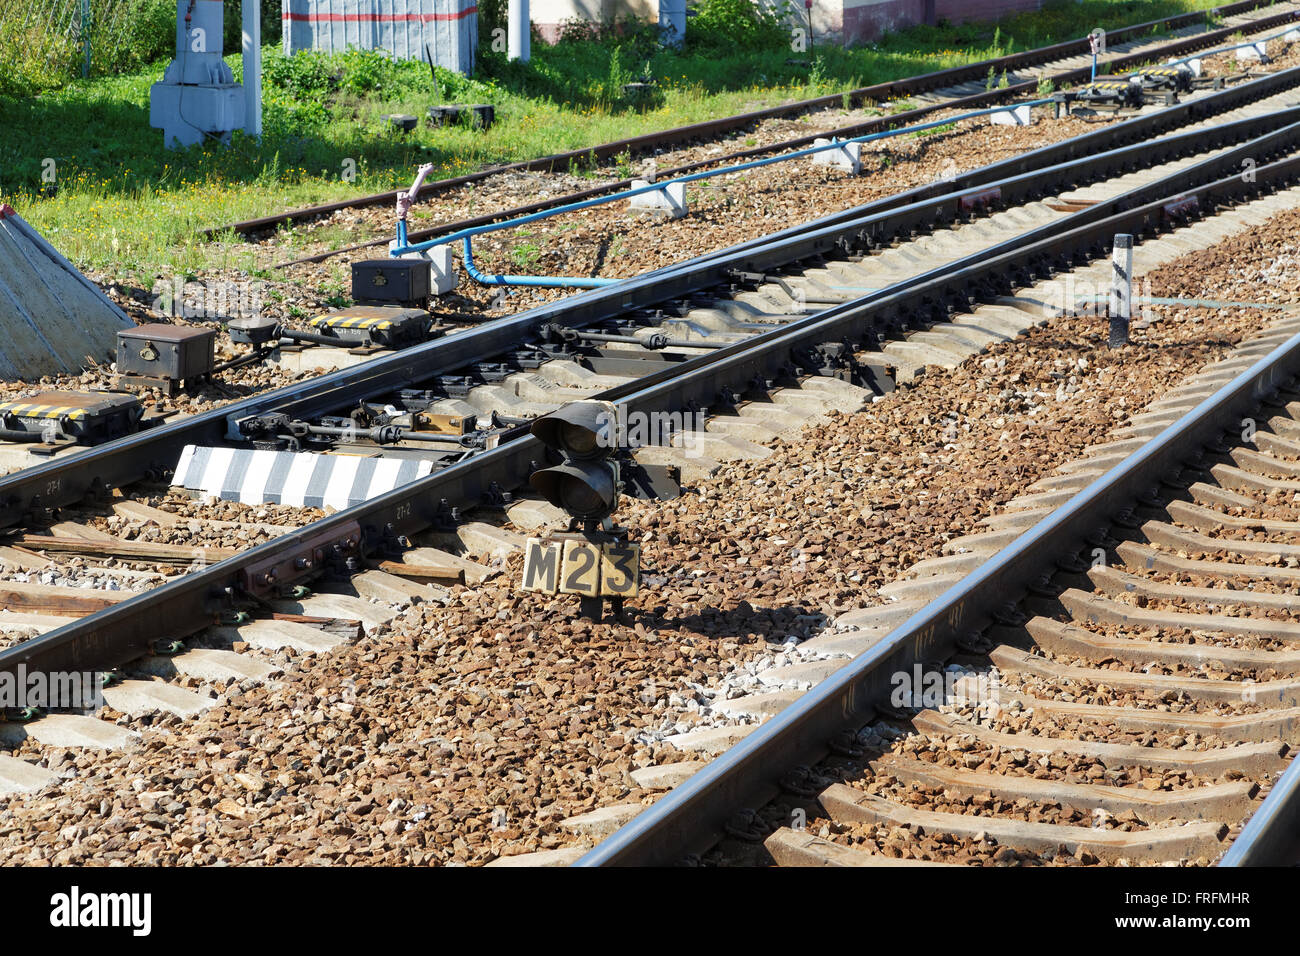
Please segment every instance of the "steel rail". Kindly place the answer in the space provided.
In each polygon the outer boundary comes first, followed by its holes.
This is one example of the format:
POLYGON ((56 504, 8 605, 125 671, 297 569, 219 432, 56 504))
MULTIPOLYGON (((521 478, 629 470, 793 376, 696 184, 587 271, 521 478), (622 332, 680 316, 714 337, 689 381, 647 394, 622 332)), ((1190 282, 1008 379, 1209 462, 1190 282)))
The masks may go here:
MULTIPOLYGON (((736 809, 759 806, 777 793, 781 776, 794 766, 813 764, 828 752, 827 742, 844 730, 856 731, 871 717, 876 703, 889 698, 893 674, 906 671, 916 662, 951 656, 961 635, 984 629, 1012 595, 1023 595, 1056 563, 1076 556, 1090 534, 1110 525, 1117 515, 1220 436, 1239 427, 1242 416, 1300 373, 1300 335, 1296 335, 1149 441, 1146 445, 1096 480, 880 640, 871 650, 859 655, 584 855, 576 866, 672 865, 713 845, 736 809)), ((1295 824, 1298 811, 1294 797, 1300 770, 1293 766, 1279 808, 1258 826, 1265 833, 1295 824)))
POLYGON ((1294 866, 1300 863, 1300 760, 1293 757, 1289 767, 1275 782, 1264 802, 1256 809, 1219 863, 1219 867, 1294 866))
POLYGON ((953 218, 960 199, 975 192, 999 189, 1004 202, 1023 201, 1049 188, 1099 178, 1139 165, 1174 158, 1183 144, 1195 141, 1200 150, 1225 141, 1233 131, 1268 130, 1286 118, 1276 114, 1148 143, 1142 138, 1300 83, 1300 67, 1209 97, 1068 140, 957 177, 953 182, 920 187, 757 240, 628 280, 613 288, 585 293, 464 332, 274 391, 0 477, 0 527, 20 522, 29 511, 70 505, 85 497, 167 472, 186 444, 220 444, 226 437, 241 438, 233 422, 273 410, 310 417, 511 351, 552 323, 579 327, 728 282, 731 271, 779 268, 791 262, 834 251, 848 242, 870 243, 931 228, 953 218), (1134 141, 1132 145, 1097 153, 1102 144, 1134 141))
MULTIPOLYGON (((631 151, 713 137, 770 118, 797 115, 842 104, 845 96, 859 105, 987 78, 988 68, 1009 70, 1089 53, 1088 39, 1084 38, 952 68, 821 97, 529 160, 498 166, 457 177, 424 183, 416 199, 468 185, 505 172, 563 170, 572 162, 593 156, 603 159, 631 151)), ((395 190, 319 205, 203 230, 199 238, 211 240, 228 231, 247 234, 289 223, 302 222, 345 209, 370 207, 393 201, 395 190)), ((1294 14, 1275 14, 1252 22, 1179 39, 1144 52, 1125 54, 1103 62, 1113 68, 1204 48, 1239 31, 1255 32, 1294 19, 1294 14)), ((900 120, 908 122, 939 110, 996 103, 1036 89, 1037 81, 1027 81, 835 130, 836 135, 862 134, 888 128, 900 120)), ((659 171, 660 175, 679 176, 723 161, 740 160, 811 143, 816 136, 807 136, 659 171)), ((559 204, 548 200, 412 233, 411 240, 422 241, 449 232, 497 221, 501 215, 523 215, 559 204)), ((1122 42, 1160 27, 1173 28, 1203 21, 1205 14, 1193 13, 1133 25, 1108 32, 1108 37, 1122 42)), ((387 243, 385 238, 278 264, 277 268, 324 260, 332 256, 387 243)), ((622 180, 557 198, 559 202, 573 202, 629 187, 631 179, 622 180)), ((1206 12, 1233 15, 1271 5, 1271 0, 1247 0, 1206 12)), ((1088 67, 1052 75, 1063 82, 1079 81, 1091 74, 1088 67)))
MULTIPOLYGON (((657 171, 656 177, 679 177, 722 163, 765 155, 777 149, 800 149, 826 136, 854 137, 893 130, 901 123, 908 123, 940 110, 980 106, 1001 101, 1008 90, 1018 94, 1032 92, 1036 87, 1035 83, 1027 82, 1000 90, 958 98, 936 106, 927 106, 817 134, 809 135, 762 147, 756 147, 657 171)), ((408 232, 407 242, 420 242, 449 237, 458 232, 548 210, 567 204, 578 203, 632 187, 633 179, 623 180, 495 212, 408 232)), ((277 264, 274 268, 284 268, 321 261, 369 248, 387 247, 389 239, 384 237, 277 264)), ((1095 136, 1105 131, 1098 131, 1085 136, 1095 136)))
MULTIPOLYGON (((805 319, 596 396, 621 402, 633 410, 707 404, 724 387, 745 394, 758 376, 779 381, 789 367, 794 349, 856 334, 922 302, 938 303, 955 293, 965 297, 1000 274, 1048 274, 1056 264, 1087 249, 1101 250, 1115 230, 1138 234, 1168 223, 1167 199, 1195 197, 1209 204, 1239 199, 1300 175, 1300 156, 1259 166, 1253 183, 1236 175, 1194 188, 1183 188, 1195 174, 1232 168, 1244 150, 1259 156, 1300 140, 1300 122, 1170 176, 1158 183, 1131 191, 1109 205, 1120 210, 1109 216, 1092 213, 1096 206, 1070 216, 1069 223, 1088 222, 1054 237, 1047 226, 911 281, 805 319)), ((482 502, 493 482, 507 491, 521 484, 546 456, 542 446, 530 437, 521 437, 379 497, 170 582, 144 594, 0 652, 0 671, 92 670, 117 666, 146 652, 165 621, 166 637, 184 636, 213 623, 242 594, 252 592, 258 575, 269 567, 286 570, 289 581, 296 561, 340 546, 351 556, 373 550, 398 535, 411 535, 436 523, 443 500, 469 506, 482 502)))

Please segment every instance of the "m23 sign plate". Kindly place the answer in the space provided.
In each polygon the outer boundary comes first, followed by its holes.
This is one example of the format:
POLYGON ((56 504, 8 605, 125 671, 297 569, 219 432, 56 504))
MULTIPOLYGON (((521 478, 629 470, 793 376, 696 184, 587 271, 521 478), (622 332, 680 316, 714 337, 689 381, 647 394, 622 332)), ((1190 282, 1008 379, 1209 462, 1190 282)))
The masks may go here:
POLYGON ((597 543, 577 538, 552 539, 530 538, 526 544, 521 590, 550 594, 574 594, 586 597, 633 598, 639 593, 640 563, 640 545, 631 543, 597 543))

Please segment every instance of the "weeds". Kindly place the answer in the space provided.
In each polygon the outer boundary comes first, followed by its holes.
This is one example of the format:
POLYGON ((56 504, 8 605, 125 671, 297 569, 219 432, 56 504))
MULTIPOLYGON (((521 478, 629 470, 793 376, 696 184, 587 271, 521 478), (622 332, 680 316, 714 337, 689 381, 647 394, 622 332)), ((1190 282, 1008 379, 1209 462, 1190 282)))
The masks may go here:
MULTIPOLYGON (((140 29, 168 26, 161 41, 135 43, 131 55, 149 63, 122 61, 123 74, 83 81, 75 76, 75 56, 57 73, 22 73, 19 52, 40 39, 17 34, 8 13, 38 0, 0 0, 0 200, 10 201, 77 264, 115 274, 202 271, 219 262, 255 269, 254 252, 194 240, 196 230, 294 207, 399 188, 422 161, 434 163, 434 178, 445 178, 494 164, 554 153, 824 93, 842 91, 1082 35, 1084 25, 1109 27, 1211 5, 1206 0, 1068 0, 999 22, 905 29, 858 50, 819 45, 811 68, 790 65, 789 32, 747 0, 704 0, 681 51, 660 49, 655 26, 583 27, 552 46, 536 42, 531 63, 509 62, 484 43, 473 79, 417 62, 393 62, 376 53, 301 53, 288 59, 273 45, 264 50, 264 135, 259 143, 236 132, 229 148, 210 145, 172 152, 160 150, 161 134, 148 124, 149 91, 171 55, 174 0, 113 0, 154 10, 158 20, 141 19, 140 29), (407 136, 395 135, 379 118, 386 112, 424 116, 429 105, 446 102, 493 103, 498 123, 488 131, 421 125, 407 136), (633 80, 653 80, 655 101, 637 105, 622 97, 622 85, 633 80), (728 17, 753 15, 752 25, 736 33, 728 17), (50 162, 58 168, 56 184, 41 179, 50 162)), ((595 175, 595 162, 585 154, 570 167, 575 176, 595 175)), ((880 105, 890 115, 914 108, 905 101, 880 105)), ((620 174, 632 166, 633 156, 617 157, 620 174)), ((239 79, 240 56, 226 58, 239 79)), ((300 240, 286 231, 286 246, 300 240)))

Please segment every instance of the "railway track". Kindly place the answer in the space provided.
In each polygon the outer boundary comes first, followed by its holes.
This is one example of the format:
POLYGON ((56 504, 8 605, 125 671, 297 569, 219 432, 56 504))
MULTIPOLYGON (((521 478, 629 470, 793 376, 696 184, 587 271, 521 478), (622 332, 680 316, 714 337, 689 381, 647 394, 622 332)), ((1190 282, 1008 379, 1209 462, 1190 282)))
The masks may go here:
MULTIPOLYGON (((850 105, 869 105, 908 97, 921 105, 895 114, 790 139, 692 161, 656 171, 657 178, 681 176, 715 166, 808 147, 820 136, 856 137, 920 122, 938 111, 979 109, 1035 93, 1044 78, 1063 86, 1088 81, 1092 62, 1085 39, 875 86, 836 95, 650 135, 425 184, 420 191, 421 198, 456 189, 504 173, 527 171, 563 171, 574 161, 586 161, 714 137, 745 128, 764 119, 802 114, 812 110, 843 107, 847 95, 850 105), (988 70, 1006 74, 1007 86, 987 89, 988 70)), ((1182 56, 1228 42, 1239 32, 1249 35, 1276 29, 1294 19, 1296 11, 1290 6, 1261 8, 1247 2, 1222 8, 1224 26, 1198 33, 1193 15, 1136 25, 1110 34, 1105 70, 1122 70, 1173 56, 1182 56), (1152 28, 1171 28, 1184 35, 1156 42, 1147 39, 1152 28)), ((633 179, 621 179, 586 189, 411 232, 410 241, 416 242, 629 189, 633 179)), ((248 236, 286 224, 305 222, 350 208, 366 208, 390 203, 392 192, 327 204, 216 228, 201 234, 208 240, 228 231, 248 236)), ((389 237, 384 237, 279 263, 278 268, 321 262, 334 257, 386 245, 389 237)))
MULTIPOLYGON (((1183 185, 1282 145, 1289 112, 1276 110, 1300 76, 1294 69, 1266 78, 932 185, 700 259, 504 321, 402 351, 347 370, 165 425, 90 452, 82 450, 3 480, 5 523, 20 523, 28 513, 74 504, 89 492, 120 487, 173 467, 185 445, 258 440, 285 445, 279 414, 294 420, 348 412, 357 403, 426 384, 423 410, 488 420, 494 411, 516 418, 589 396, 602 384, 630 391, 638 372, 658 378, 690 361, 710 365, 752 339, 815 322, 890 291, 924 284, 935 272, 956 271, 992 250, 1058 232, 1066 222, 1081 225, 1159 192, 1165 180, 1183 185), (660 348, 599 341, 609 334, 674 343, 660 348), (855 263, 855 258, 914 234, 918 240, 855 263), (1078 193, 1080 184, 1110 177, 1115 185, 1078 193), (941 237, 924 238, 934 228, 948 229, 941 237), (960 221, 992 212, 977 224, 960 221), (1222 150, 1233 142, 1240 156, 1222 150), (1167 136, 1191 122, 1192 130, 1167 136)), ((803 363, 880 390, 891 387, 896 373, 908 377, 927 362, 950 363, 977 333, 945 321, 951 309, 971 302, 945 283, 938 297, 919 297, 859 342, 879 355, 831 347, 803 356, 803 363)), ((458 460, 470 446, 424 450, 439 465, 458 460)), ((984 298, 1011 290, 1005 280, 981 280, 984 298)), ((480 444, 504 436, 484 427, 480 444)), ((410 443, 394 442, 396 450, 410 452, 410 443)))
MULTIPOLYGON (((829 409, 853 408, 928 364, 947 364, 1034 323, 1023 301, 997 303, 997 298, 1101 250, 1116 231, 1157 231, 1294 181, 1298 116, 1260 100, 1290 91, 1296 77, 1287 72, 1154 114, 960 178, 742 248, 489 326, 0 479, 4 523, 29 538, 16 552, 43 574, 55 554, 110 555, 114 561, 89 573, 125 582, 161 563, 216 559, 96 611, 93 590, 71 596, 40 588, 15 588, 40 613, 75 612, 75 619, 19 622, 37 632, 0 651, 0 670, 122 670, 129 679, 107 693, 115 713, 189 718, 212 704, 188 684, 217 681, 234 692, 270 679, 278 668, 246 652, 262 648, 325 652, 359 628, 378 633, 404 600, 441 601, 446 593, 423 582, 480 579, 492 570, 445 553, 404 549, 402 540, 426 532, 486 538, 508 551, 511 539, 462 514, 485 503, 515 505, 519 523, 553 521, 543 507, 504 499, 543 455, 540 446, 512 423, 485 430, 492 441, 436 455, 434 474, 296 530, 272 508, 259 518, 265 543, 231 542, 229 555, 205 544, 181 554, 160 546, 131 549, 103 530, 100 537, 66 525, 57 509, 94 511, 96 496, 127 526, 211 525, 209 513, 186 514, 137 501, 132 484, 164 475, 187 444, 281 440, 276 414, 296 421, 339 412, 411 389, 434 392, 424 410, 453 415, 528 417, 575 398, 602 397, 641 411, 708 407, 712 417, 689 456, 669 447, 646 453, 687 468, 706 466, 710 457, 745 453, 746 443, 829 409), (958 228, 923 261, 904 262, 910 243, 869 257, 871 248, 990 211, 958 228), (681 340, 663 349, 566 337, 556 323, 578 332, 594 328, 681 340), (306 593, 327 566, 337 577, 321 594, 306 593), (1183 121, 1217 115, 1208 128, 1179 133, 1183 121), (1092 196, 1070 193, 1088 181, 1100 183, 1092 196), (1241 177, 1242 159, 1252 159, 1254 177, 1241 177), (180 683, 137 680, 160 673, 180 683)), ((124 746, 131 730, 96 728, 93 716, 67 714, 41 717, 8 730, 31 741, 101 740, 101 745, 124 746)), ((11 790, 49 786, 50 774, 17 757, 0 762, 0 777, 11 790)))
MULTIPOLYGON (((948 556, 923 562, 889 590, 898 603, 850 615, 812 643, 856 659, 822 660, 816 670, 829 676, 736 747, 590 853, 585 863, 664 863, 712 828, 732 835, 713 860, 753 863, 762 837, 763 857, 784 865, 864 866, 952 862, 968 865, 1213 864, 1230 848, 1231 864, 1295 864, 1295 658, 1296 509, 1300 318, 1275 322, 1232 354, 1174 389, 1107 442, 1009 502, 984 533, 951 541, 948 556), (734 810, 760 793, 781 791, 772 807, 719 820, 706 806, 716 800, 734 810), (682 812, 711 814, 708 823, 683 824, 682 812), (911 678, 924 672, 937 677, 931 693, 911 678)), ((728 704, 742 714, 751 703, 742 698, 728 704)))

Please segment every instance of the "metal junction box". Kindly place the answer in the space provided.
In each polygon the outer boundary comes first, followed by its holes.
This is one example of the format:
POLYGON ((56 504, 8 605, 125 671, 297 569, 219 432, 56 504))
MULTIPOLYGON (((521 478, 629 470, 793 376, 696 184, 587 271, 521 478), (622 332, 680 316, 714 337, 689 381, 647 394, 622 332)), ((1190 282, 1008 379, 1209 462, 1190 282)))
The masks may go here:
POLYGON ((399 348, 425 341, 432 318, 425 310, 403 308, 399 306, 355 306, 314 318, 311 323, 318 333, 338 338, 341 345, 352 347, 370 347, 399 348))
POLYGON ((352 264, 352 298, 358 302, 387 302, 418 306, 424 306, 430 294, 430 265, 426 258, 388 258, 384 259, 359 261, 352 264))
POLYGON ((40 435, 49 443, 71 439, 83 444, 95 444, 135 433, 144 410, 139 399, 132 395, 116 393, 72 392, 45 392, 33 396, 0 402, 0 426, 8 430, 40 435))
POLYGON ((209 374, 213 370, 215 359, 215 330, 159 323, 140 326, 118 332, 117 372, 126 378, 139 377, 155 380, 186 381, 209 374))

